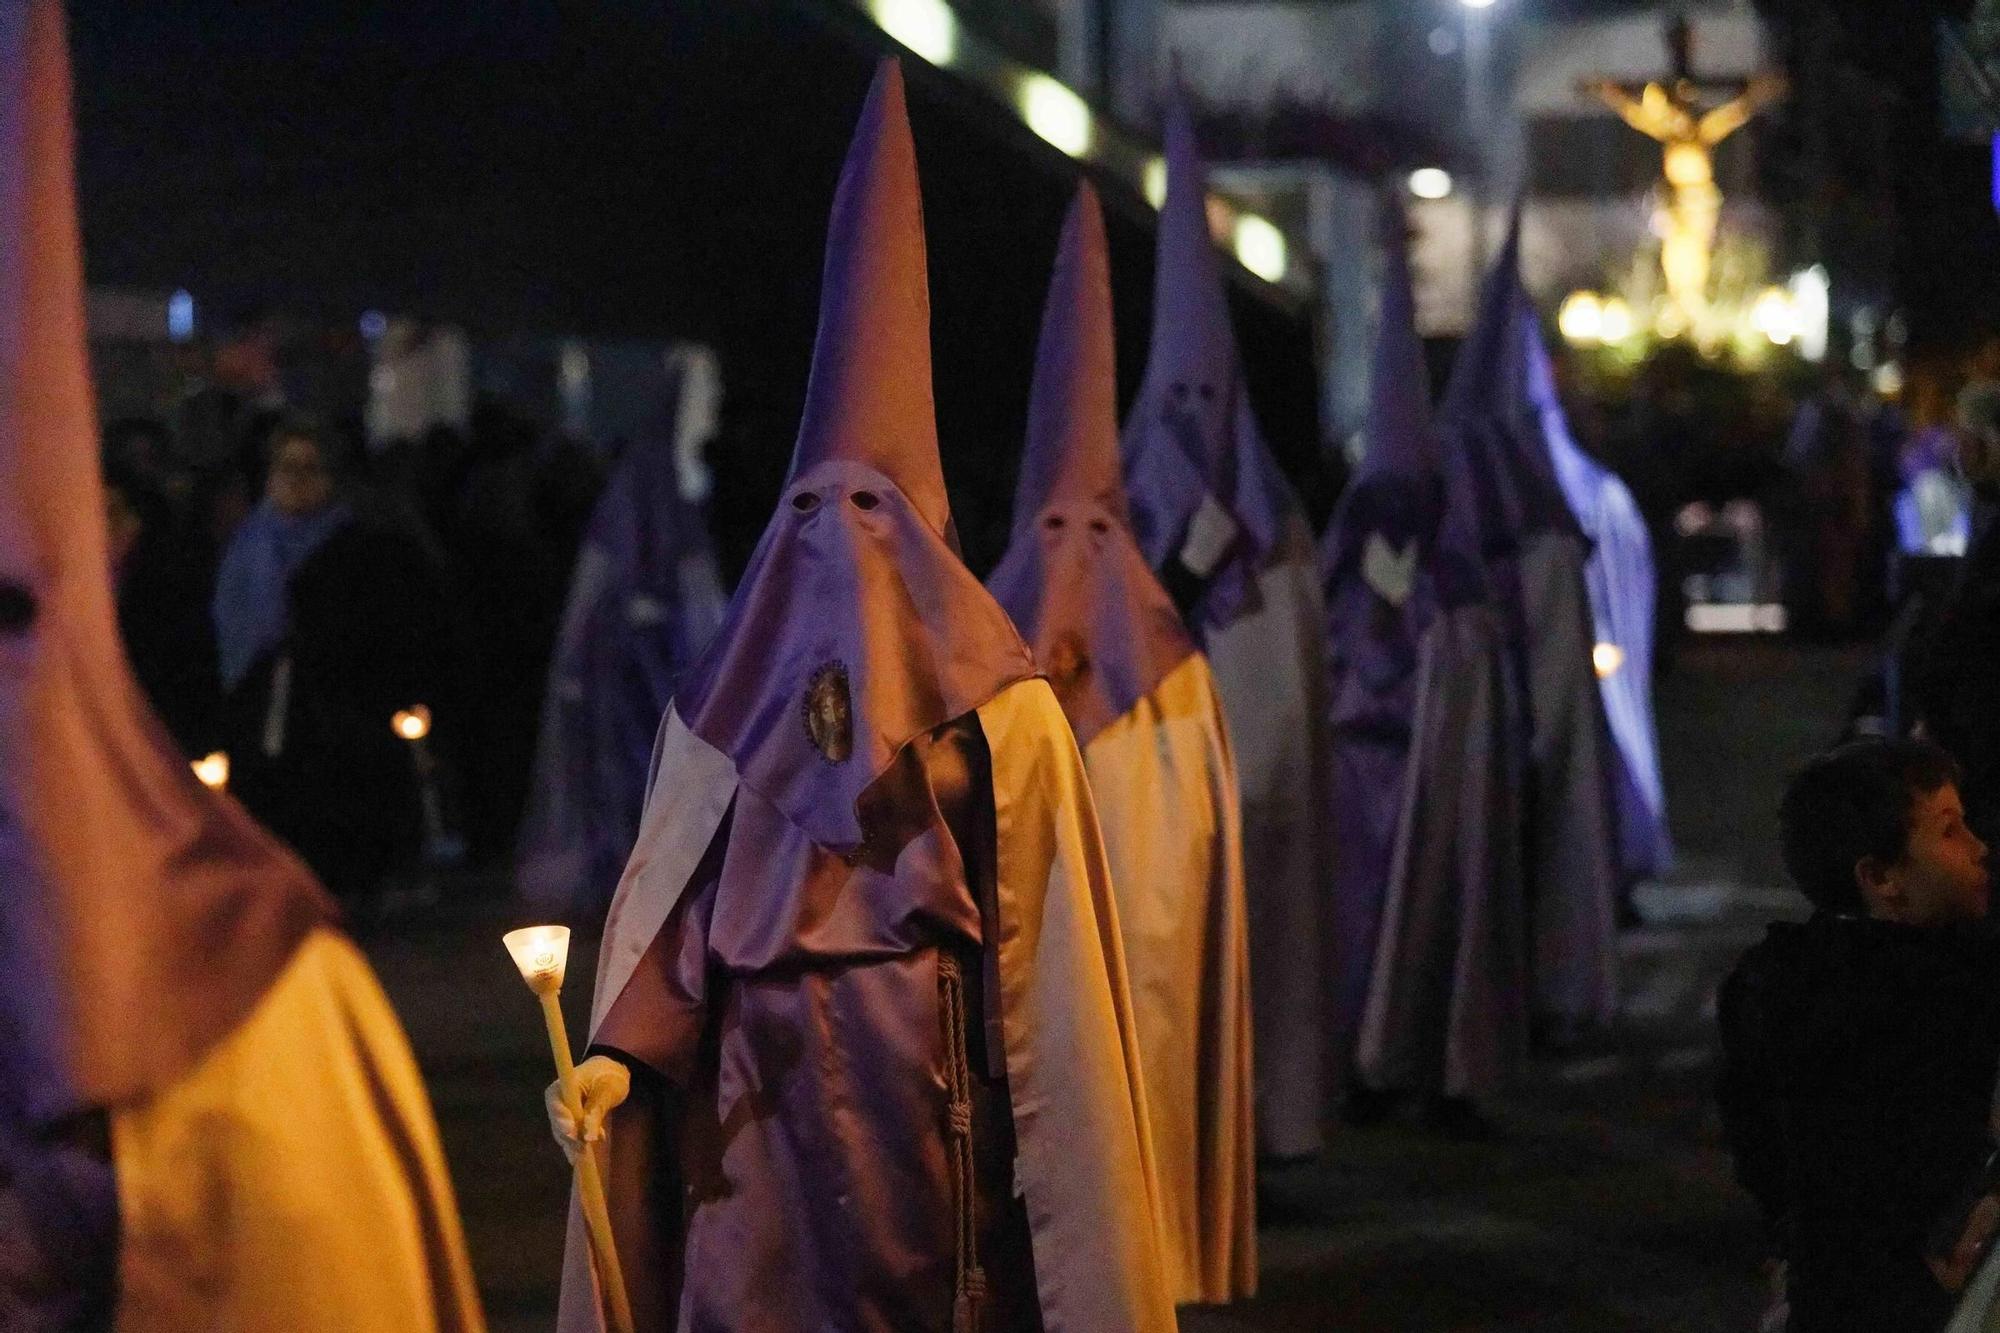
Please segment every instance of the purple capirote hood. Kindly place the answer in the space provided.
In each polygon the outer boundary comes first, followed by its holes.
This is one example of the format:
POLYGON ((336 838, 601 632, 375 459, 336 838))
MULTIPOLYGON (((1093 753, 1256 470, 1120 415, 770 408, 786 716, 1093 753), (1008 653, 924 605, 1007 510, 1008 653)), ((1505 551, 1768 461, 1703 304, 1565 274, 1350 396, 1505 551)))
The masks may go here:
POLYGON ((1473 324, 1457 356, 1437 423, 1447 454, 1455 451, 1469 459, 1481 488, 1481 536, 1488 548, 1511 547, 1532 533, 1553 529, 1582 537, 1581 529, 1563 494, 1543 431, 1539 404, 1549 369, 1534 308, 1518 274, 1522 210, 1516 205, 1504 245, 1485 278, 1473 324))
POLYGON ((8 963, 0 978, 0 1074, 9 1084, 0 1116, 22 1115, 38 1126, 86 1107, 131 1103, 170 1084, 199 1062, 258 1005, 303 938, 330 920, 334 909, 305 867, 226 795, 201 786, 144 699, 118 639, 86 339, 83 277, 74 193, 70 83, 64 14, 57 0, 0 3, 0 385, 0 671, 0 933, 8 963))
POLYGON ((1260 433, 1245 391, 1239 353, 1229 318, 1222 271, 1209 234, 1202 168, 1186 106, 1177 95, 1168 104, 1165 125, 1167 187, 1157 234, 1154 316, 1145 377, 1124 425, 1121 449, 1135 532, 1148 562, 1159 569, 1179 552, 1204 498, 1211 498, 1237 524, 1237 539, 1211 575, 1194 616, 1201 629, 1218 628, 1257 606, 1256 578, 1280 550, 1289 521, 1302 511, 1260 433))
POLYGON ((1408 723, 1418 640, 1436 610, 1486 597, 1468 489, 1449 473, 1431 421, 1427 370, 1416 326, 1404 215, 1394 195, 1384 194, 1384 265, 1364 456, 1322 539, 1320 557, 1326 604, 1332 695, 1337 723, 1388 707, 1408 723), (1366 568, 1372 542, 1376 559, 1411 565, 1408 599, 1396 605, 1372 584, 1366 568))
POLYGON ((855 801, 909 740, 985 703, 1008 684, 1035 674, 1033 659, 1005 613, 962 563, 957 552, 937 449, 931 389, 926 259, 915 161, 899 66, 885 59, 869 91, 833 204, 812 373, 792 468, 779 508, 753 554, 716 638, 681 688, 674 706, 692 731, 733 760, 740 778, 823 846, 853 852, 863 839, 855 801))
POLYGON ((1009 547, 988 584, 1036 653, 1082 745, 1127 712, 1196 649, 1194 643, 1131 532, 1118 456, 1114 348, 1108 259, 1102 215, 1095 190, 1085 181, 1066 217, 1044 314, 1029 410, 1029 423, 1009 547))

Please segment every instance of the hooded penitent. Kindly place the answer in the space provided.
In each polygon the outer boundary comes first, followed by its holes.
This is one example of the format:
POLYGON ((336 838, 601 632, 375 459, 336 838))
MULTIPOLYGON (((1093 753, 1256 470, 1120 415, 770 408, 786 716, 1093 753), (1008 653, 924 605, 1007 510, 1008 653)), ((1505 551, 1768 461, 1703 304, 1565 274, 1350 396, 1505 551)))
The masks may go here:
POLYGON ((637 831, 654 740, 677 683, 712 638, 726 607, 700 496, 696 453, 713 429, 719 386, 712 354, 703 349, 678 348, 668 356, 653 426, 635 440, 599 496, 579 552, 550 670, 535 770, 520 841, 516 881, 523 896, 549 914, 596 920, 604 911, 637 831))
POLYGON ((1261 1150, 1280 1156, 1308 1155, 1320 1147, 1327 1102, 1324 1023, 1331 949, 1322 919, 1328 855, 1323 770, 1323 612, 1310 530, 1255 425, 1227 309, 1221 270, 1208 234, 1202 171, 1186 109, 1176 98, 1166 119, 1167 188, 1157 238, 1154 321, 1145 376, 1120 437, 1122 460, 1138 542, 1154 568, 1198 584, 1189 620, 1211 665, 1227 713, 1241 793, 1257 1051, 1257 1126, 1261 1150))
POLYGON ((1402 211, 1385 195, 1384 269, 1365 452, 1321 545, 1327 604, 1332 812, 1339 848, 1332 883, 1337 969, 1335 1058, 1344 1073, 1376 1088, 1465 1094, 1491 1090, 1522 1048, 1524 959, 1517 838, 1510 806, 1513 773, 1500 625, 1489 605, 1465 468, 1448 466, 1430 421, 1426 368, 1416 330, 1402 211))
POLYGON ((1249 997, 1238 800, 1227 735, 1209 670, 1132 536, 1118 461, 1112 309, 1103 222, 1095 191, 1084 183, 1066 219, 1044 316, 1011 544, 988 584, 1034 649, 1081 743, 1111 866, 1145 1076, 1167 1262, 1179 1301, 1224 1302, 1253 1292, 1256 1277, 1249 997))
POLYGON ((1593 631, 1583 572, 1589 546, 1560 488, 1537 410, 1529 395, 1520 320, 1533 312, 1518 275, 1519 213, 1483 286, 1473 326, 1458 356, 1438 420, 1443 447, 1470 475, 1488 583, 1505 619, 1512 666, 1523 685, 1518 723, 1528 747, 1524 837, 1532 927, 1535 1008, 1559 1032, 1612 1021, 1617 1005, 1615 923, 1618 876, 1603 708, 1592 664, 1593 631))
MULTIPOLYGON (((833 206, 812 375, 789 483, 713 643, 677 694, 660 734, 641 830, 608 915, 594 1002, 593 1045, 634 1068, 632 1096, 612 1115, 606 1173, 624 1270, 640 1327, 1171 1329, 1173 1317, 1159 1250, 1145 1107, 1114 905, 1080 758, 1057 703, 1012 624, 957 558, 933 428, 924 243, 915 162, 898 67, 885 62, 866 101, 833 206)), ((561 1326, 597 1324, 580 1225, 573 1223, 561 1326)))
POLYGON ((1653 629, 1656 587, 1650 540, 1642 515, 1625 483, 1577 446, 1556 390, 1550 356, 1531 312, 1521 311, 1520 321, 1530 398, 1537 409, 1561 490, 1591 547, 1584 573, 1596 639, 1592 654, 1614 749, 1607 757, 1612 782, 1621 878, 1627 883, 1665 873, 1671 857, 1651 693, 1653 629))
MULTIPOLYGON (((0 950, 8 960, 0 1009, 0 1212, 25 1218, 25 1231, 8 1227, 6 1277, 33 1285, 38 1267, 96 1282, 115 1270, 117 1327, 472 1328, 480 1323, 428 1107, 399 1030, 357 951, 327 928, 330 907, 304 867, 228 798, 201 786, 142 700, 117 641, 85 340, 63 15, 54 0, 0 2, 0 609, 0 950), (90 1122, 108 1126, 109 1160, 91 1148, 90 1122)), ((76 1285, 53 1288, 55 1302, 93 1299, 76 1285)), ((0 1291, 0 1311, 24 1297, 0 1291)))

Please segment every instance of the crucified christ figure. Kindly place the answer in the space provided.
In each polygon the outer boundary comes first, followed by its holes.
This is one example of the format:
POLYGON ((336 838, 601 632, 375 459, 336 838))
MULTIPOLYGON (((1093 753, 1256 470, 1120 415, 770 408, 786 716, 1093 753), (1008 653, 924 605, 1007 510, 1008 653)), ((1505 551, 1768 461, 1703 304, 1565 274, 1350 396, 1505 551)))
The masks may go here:
POLYGON ((1707 309, 1707 281, 1722 199, 1713 171, 1713 149, 1769 103, 1782 97, 1787 86, 1782 75, 1764 74, 1751 79, 1740 95, 1710 110, 1701 110, 1691 79, 1647 82, 1636 96, 1626 87, 1608 79, 1585 80, 1580 89, 1608 105, 1630 126, 1662 144, 1667 193, 1659 213, 1663 270, 1669 298, 1693 324, 1707 309))

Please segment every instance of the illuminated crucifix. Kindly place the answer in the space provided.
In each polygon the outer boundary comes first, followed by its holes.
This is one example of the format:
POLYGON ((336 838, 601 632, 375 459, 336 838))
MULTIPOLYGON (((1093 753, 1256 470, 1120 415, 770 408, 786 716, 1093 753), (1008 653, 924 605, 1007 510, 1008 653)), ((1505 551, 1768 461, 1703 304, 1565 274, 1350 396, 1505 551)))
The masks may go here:
POLYGON ((1662 239, 1661 265, 1669 299, 1693 327, 1701 324, 1707 311, 1707 281, 1723 195, 1714 180, 1713 153, 1716 146, 1755 116, 1765 105, 1782 97, 1787 86, 1782 75, 1761 74, 1749 80, 1724 83, 1696 80, 1692 70, 1693 29, 1685 16, 1677 16, 1668 22, 1666 39, 1673 66, 1668 77, 1633 86, 1604 78, 1582 81, 1578 90, 1605 103, 1633 128, 1662 144, 1666 191, 1655 222, 1662 239), (1734 94, 1712 108, 1704 105, 1704 90, 1726 88, 1734 94))

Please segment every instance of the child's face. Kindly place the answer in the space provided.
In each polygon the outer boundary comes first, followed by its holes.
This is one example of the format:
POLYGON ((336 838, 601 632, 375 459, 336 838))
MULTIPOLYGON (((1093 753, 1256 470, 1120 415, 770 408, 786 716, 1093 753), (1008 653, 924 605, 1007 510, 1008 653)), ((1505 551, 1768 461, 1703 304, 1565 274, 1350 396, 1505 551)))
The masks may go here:
POLYGON ((1966 827, 1961 799, 1955 785, 1947 784, 1934 792, 1919 794, 1914 803, 1908 849, 1903 859, 1885 870, 1877 890, 1886 915, 1915 925, 1936 926, 1978 921, 1986 915, 1989 893, 1986 846, 1966 827))

